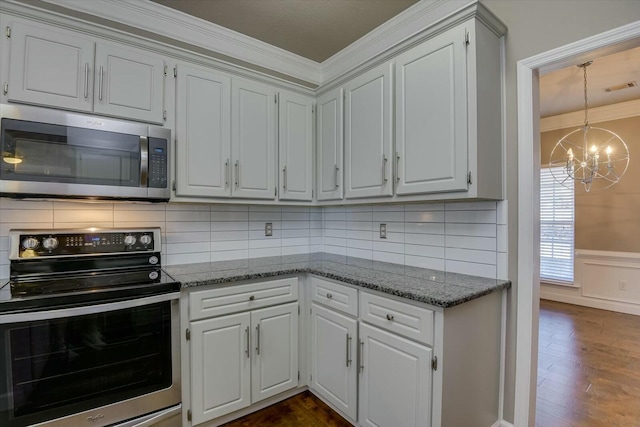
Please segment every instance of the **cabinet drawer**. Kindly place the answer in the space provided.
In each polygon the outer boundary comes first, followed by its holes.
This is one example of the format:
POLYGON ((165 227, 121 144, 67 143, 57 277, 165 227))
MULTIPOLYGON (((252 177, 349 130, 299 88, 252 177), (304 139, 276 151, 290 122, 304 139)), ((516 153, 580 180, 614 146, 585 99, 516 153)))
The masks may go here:
POLYGON ((244 311, 298 300, 298 277, 289 278, 243 285, 230 286, 200 291, 194 291, 189 294, 190 320, 196 320, 236 312, 244 311))
POLYGON ((360 316, 363 321, 425 344, 433 345, 434 315, 433 311, 394 300, 363 292, 360 292, 360 316))
POLYGON ((315 277, 311 277, 311 296, 312 300, 326 306, 353 316, 357 318, 358 312, 358 305, 357 290, 353 288, 325 280, 315 277))

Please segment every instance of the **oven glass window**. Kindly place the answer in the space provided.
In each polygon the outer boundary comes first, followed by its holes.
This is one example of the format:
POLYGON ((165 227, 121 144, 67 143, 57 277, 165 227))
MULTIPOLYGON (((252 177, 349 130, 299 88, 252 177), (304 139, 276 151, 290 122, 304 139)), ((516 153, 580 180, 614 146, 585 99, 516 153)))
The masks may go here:
POLYGON ((7 119, 2 119, 2 162, 0 162, 0 172, 2 179, 8 180, 57 182, 61 183, 140 187, 140 141, 138 136, 111 132, 7 119))
POLYGON ((0 425, 21 426, 56 418, 127 399, 169 387, 172 383, 171 360, 171 307, 169 301, 134 308, 53 320, 42 320, 0 327, 8 347, 5 355, 8 372, 5 385, 8 399, 3 402, 0 425))

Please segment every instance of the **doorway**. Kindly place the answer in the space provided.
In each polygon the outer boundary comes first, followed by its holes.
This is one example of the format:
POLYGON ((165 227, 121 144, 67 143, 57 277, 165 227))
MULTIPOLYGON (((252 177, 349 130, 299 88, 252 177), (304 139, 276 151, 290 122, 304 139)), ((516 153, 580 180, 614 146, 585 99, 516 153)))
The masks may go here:
POLYGON ((518 157, 518 262, 517 286, 515 408, 514 425, 519 426, 534 426, 538 357, 539 296, 540 294, 539 263, 540 236, 539 234, 540 158, 539 95, 539 75, 543 73, 586 62, 590 57, 602 56, 640 45, 640 22, 636 22, 520 61, 517 65, 518 157))

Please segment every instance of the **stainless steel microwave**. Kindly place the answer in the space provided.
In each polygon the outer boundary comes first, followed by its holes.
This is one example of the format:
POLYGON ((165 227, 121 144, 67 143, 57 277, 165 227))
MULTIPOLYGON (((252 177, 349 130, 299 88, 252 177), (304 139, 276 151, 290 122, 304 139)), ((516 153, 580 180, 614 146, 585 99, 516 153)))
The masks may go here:
POLYGON ((76 198, 166 201, 171 197, 168 179, 171 131, 162 127, 36 107, 1 104, 0 109, 1 130, 0 163, 0 196, 23 198, 76 198))

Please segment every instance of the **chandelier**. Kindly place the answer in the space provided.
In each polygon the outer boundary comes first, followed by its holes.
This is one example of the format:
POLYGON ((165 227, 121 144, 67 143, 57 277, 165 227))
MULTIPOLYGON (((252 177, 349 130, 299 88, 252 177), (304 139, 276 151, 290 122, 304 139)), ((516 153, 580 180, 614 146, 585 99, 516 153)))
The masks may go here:
POLYGON ((580 182, 584 187, 585 192, 601 190, 611 187, 618 182, 626 172, 629 162, 629 154, 627 144, 615 133, 606 129, 588 125, 587 68, 593 61, 589 61, 577 66, 583 68, 584 78, 584 125, 563 136, 556 144, 551 153, 549 163, 550 170, 554 179, 565 187, 573 189, 576 182, 580 182))

